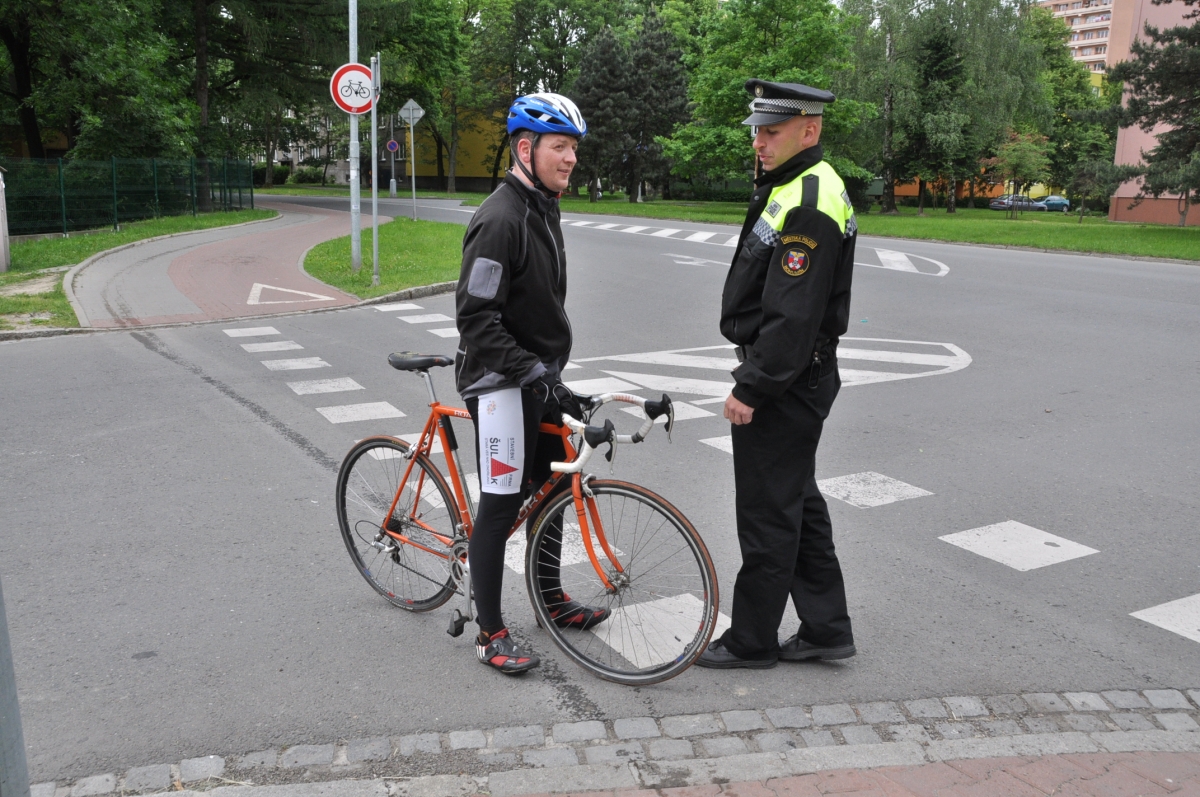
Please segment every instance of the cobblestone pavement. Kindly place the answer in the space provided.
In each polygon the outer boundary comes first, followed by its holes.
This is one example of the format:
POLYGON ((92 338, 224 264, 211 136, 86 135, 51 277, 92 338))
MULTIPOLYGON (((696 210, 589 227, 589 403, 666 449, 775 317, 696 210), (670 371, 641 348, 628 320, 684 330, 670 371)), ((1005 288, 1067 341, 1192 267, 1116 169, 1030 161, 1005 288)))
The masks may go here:
POLYGON ((210 755, 63 782, 36 783, 32 797, 81 797, 185 790, 230 792, 221 797, 395 797, 488 794, 509 796, 544 793, 797 795, 829 793, 896 795, 919 794, 1200 794, 1200 690, 1151 690, 956 696, 895 702, 845 703, 659 717, 638 717, 487 729, 469 729, 290 746, 235 755, 210 755))

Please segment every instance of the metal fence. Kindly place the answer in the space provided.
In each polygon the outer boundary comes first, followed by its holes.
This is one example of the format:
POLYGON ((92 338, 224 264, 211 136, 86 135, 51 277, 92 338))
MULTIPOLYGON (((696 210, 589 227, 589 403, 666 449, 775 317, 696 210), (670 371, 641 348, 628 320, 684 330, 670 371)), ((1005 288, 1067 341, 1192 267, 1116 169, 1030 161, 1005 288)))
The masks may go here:
POLYGON ((251 162, 228 159, 157 160, 111 158, 109 162, 54 159, 0 159, 5 174, 8 222, 10 235, 50 233, 119 226, 123 222, 173 215, 254 207, 251 162))

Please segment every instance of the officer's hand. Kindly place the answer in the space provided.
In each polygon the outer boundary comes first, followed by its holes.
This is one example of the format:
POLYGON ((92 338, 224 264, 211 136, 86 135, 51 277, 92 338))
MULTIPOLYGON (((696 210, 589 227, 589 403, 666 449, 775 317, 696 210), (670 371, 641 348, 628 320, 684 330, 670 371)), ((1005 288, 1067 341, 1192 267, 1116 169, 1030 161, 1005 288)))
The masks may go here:
POLYGON ((731 394, 727 399, 724 405, 724 417, 735 425, 740 425, 747 424, 751 422, 754 409, 736 398, 731 394))

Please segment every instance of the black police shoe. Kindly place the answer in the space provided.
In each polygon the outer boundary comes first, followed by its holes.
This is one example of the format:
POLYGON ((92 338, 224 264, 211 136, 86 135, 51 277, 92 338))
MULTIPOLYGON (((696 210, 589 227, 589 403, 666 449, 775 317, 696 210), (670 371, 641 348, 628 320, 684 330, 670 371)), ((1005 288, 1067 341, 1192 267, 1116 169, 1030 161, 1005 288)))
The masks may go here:
POLYGON ((825 660, 833 660, 849 658, 855 656, 857 651, 853 644, 833 646, 825 646, 815 645, 800 639, 797 633, 782 643, 780 647, 779 658, 788 661, 797 661, 814 659, 825 660))
POLYGON ((722 640, 718 639, 712 642, 696 661, 695 664, 702 667, 718 669, 748 668, 755 669, 766 669, 775 667, 777 663, 777 658, 759 659, 743 659, 731 652, 724 644, 722 640))

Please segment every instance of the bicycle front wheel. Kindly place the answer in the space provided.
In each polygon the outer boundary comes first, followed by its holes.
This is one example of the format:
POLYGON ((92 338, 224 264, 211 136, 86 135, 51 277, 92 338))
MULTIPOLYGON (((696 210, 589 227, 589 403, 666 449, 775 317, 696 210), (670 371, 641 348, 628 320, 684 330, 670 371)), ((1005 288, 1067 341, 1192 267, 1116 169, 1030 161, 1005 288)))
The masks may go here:
POLYGON ((593 480, 586 484, 584 498, 586 523, 596 564, 589 554, 571 491, 552 500, 537 518, 527 552, 526 581, 538 621, 568 658, 602 679, 630 685, 642 685, 663 682, 688 668, 708 645, 717 620, 718 590, 710 554, 692 524, 665 499, 639 486, 619 481, 593 480), (564 599, 608 612, 604 621, 588 629, 561 612, 564 599))
POLYGON ((379 594, 398 607, 416 612, 433 610, 445 603, 456 591, 451 572, 451 548, 460 520, 458 508, 442 474, 423 456, 416 456, 409 471, 408 442, 383 436, 363 439, 346 455, 339 472, 336 491, 337 512, 343 540, 358 571, 379 594), (389 515, 394 500, 395 508, 389 515))

